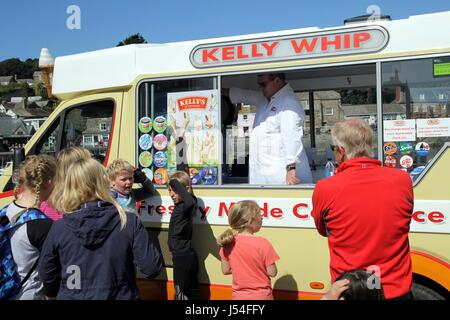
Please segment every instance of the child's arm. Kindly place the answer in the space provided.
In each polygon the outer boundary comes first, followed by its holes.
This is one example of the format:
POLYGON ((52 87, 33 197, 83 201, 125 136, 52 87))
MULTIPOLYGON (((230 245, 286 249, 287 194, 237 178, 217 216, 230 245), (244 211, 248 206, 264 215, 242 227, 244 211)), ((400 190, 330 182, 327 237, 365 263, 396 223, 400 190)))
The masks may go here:
POLYGON ((222 271, 224 275, 227 275, 232 273, 231 267, 228 261, 222 259, 221 261, 221 265, 222 271))
POLYGON ((195 204, 195 200, 192 195, 192 194, 187 191, 185 187, 183 187, 179 181, 175 179, 169 180, 169 184, 172 189, 175 193, 179 194, 184 204, 184 208, 188 208, 194 205, 195 204))
POLYGON ((133 195, 136 201, 140 201, 141 200, 149 197, 155 194, 156 194, 156 190, 153 185, 151 181, 147 178, 144 172, 137 168, 134 172, 133 177, 134 175, 134 182, 137 183, 141 183, 142 187, 137 189, 133 189, 133 195))
POLYGON ((275 277, 277 274, 277 268, 275 263, 272 264, 266 267, 266 271, 268 276, 271 277, 275 277))

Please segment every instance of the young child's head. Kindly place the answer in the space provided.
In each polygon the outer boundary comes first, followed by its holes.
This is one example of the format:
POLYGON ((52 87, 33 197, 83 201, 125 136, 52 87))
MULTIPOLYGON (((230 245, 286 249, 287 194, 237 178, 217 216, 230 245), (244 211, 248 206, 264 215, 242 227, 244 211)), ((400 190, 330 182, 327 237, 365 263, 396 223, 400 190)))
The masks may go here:
MULTIPOLYGON (((174 171, 170 176, 169 183, 169 185, 171 180, 176 180, 185 188, 187 192, 193 194, 193 190, 192 188, 190 179, 189 174, 184 171, 174 171)), ((177 193, 168 185, 169 194, 175 204, 179 203, 181 200, 181 196, 177 193)))
POLYGON ((371 272, 361 269, 353 270, 342 273, 336 280, 337 281, 345 279, 349 279, 348 288, 340 294, 340 299, 347 300, 385 300, 384 291, 381 284, 380 279, 376 275, 371 272))
POLYGON ((62 194, 62 204, 63 210, 67 215, 79 209, 81 205, 88 202, 100 200, 114 204, 118 210, 122 225, 123 227, 126 222, 126 215, 124 211, 116 202, 113 198, 110 191, 110 184, 106 176, 106 170, 98 161, 92 158, 87 159, 79 159, 73 163, 66 175, 65 182, 65 188, 62 194))
POLYGON ((92 157, 90 152, 86 149, 81 147, 69 147, 61 150, 58 154, 56 160, 56 168, 55 183, 55 187, 49 199, 50 204, 58 211, 62 211, 61 200, 61 195, 65 187, 64 182, 65 178, 70 166, 75 162, 80 159, 88 159, 92 157))
POLYGON ((262 225, 261 209, 255 201, 249 200, 244 200, 236 203, 231 207, 229 212, 228 219, 231 229, 226 230, 223 234, 219 236, 218 243, 221 247, 231 243, 234 239, 234 236, 238 233, 245 231, 252 233, 258 232, 262 225))
POLYGON ((127 195, 131 193, 134 180, 133 174, 135 168, 128 162, 122 159, 116 159, 108 166, 107 171, 109 180, 112 188, 123 195, 127 195))
POLYGON ((13 181, 15 184, 14 195, 16 200, 19 193, 20 189, 26 190, 36 195, 35 207, 38 207, 40 203, 48 198, 53 189, 54 183, 53 181, 56 173, 56 162, 54 158, 47 155, 31 155, 26 157, 17 170, 14 175, 13 181))

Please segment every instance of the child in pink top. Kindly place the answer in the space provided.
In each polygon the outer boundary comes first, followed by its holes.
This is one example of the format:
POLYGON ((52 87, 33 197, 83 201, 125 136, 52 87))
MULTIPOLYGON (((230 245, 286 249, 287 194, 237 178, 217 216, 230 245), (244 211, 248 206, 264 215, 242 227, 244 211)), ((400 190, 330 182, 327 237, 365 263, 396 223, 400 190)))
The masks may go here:
POLYGON ((233 300, 273 300, 272 290, 270 277, 275 277, 277 273, 277 268, 275 262, 279 260, 279 257, 269 241, 264 238, 253 235, 260 230, 262 224, 261 211, 256 202, 247 200, 238 202, 231 207, 228 218, 231 229, 227 230, 217 238, 217 242, 221 247, 220 251, 222 271, 225 274, 232 274, 233 281, 232 286, 232 296, 233 300))
POLYGON ((62 213, 60 213, 53 208, 47 201, 42 201, 39 207, 40 210, 48 217, 54 221, 56 221, 62 218, 62 213))

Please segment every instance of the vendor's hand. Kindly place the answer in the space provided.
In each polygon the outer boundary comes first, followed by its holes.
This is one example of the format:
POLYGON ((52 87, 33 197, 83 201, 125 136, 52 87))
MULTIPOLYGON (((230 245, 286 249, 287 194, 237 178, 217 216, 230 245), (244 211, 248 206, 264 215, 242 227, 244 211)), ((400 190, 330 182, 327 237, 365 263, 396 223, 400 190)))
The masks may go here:
POLYGON ((144 172, 143 172, 138 168, 137 167, 134 171, 133 176, 135 184, 136 183, 144 183, 147 179, 147 177, 144 172))
POLYGON ((347 279, 343 279, 341 280, 335 281, 332 285, 330 290, 325 295, 328 300, 338 300, 343 292, 348 289, 349 280, 347 279))
POLYGON ((296 170, 289 170, 286 175, 286 183, 289 185, 293 185, 298 184, 300 183, 300 179, 297 178, 295 174, 296 174, 296 170))

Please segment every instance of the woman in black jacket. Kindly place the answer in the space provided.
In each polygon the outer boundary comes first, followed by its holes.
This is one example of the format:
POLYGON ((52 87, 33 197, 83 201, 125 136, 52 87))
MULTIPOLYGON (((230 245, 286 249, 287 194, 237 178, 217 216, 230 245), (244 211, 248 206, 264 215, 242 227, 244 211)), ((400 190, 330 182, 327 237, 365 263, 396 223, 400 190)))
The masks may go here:
POLYGON ((160 253, 150 240, 146 230, 139 219, 135 214, 127 213, 115 202, 111 195, 105 170, 101 164, 93 159, 84 159, 76 161, 70 168, 65 179, 65 188, 62 194, 62 203, 65 214, 62 219, 54 223, 49 233, 42 252, 39 265, 39 274, 43 282, 46 298, 69 299, 139 299, 139 292, 136 281, 136 265, 147 278, 157 277, 162 267, 162 261, 160 253))

